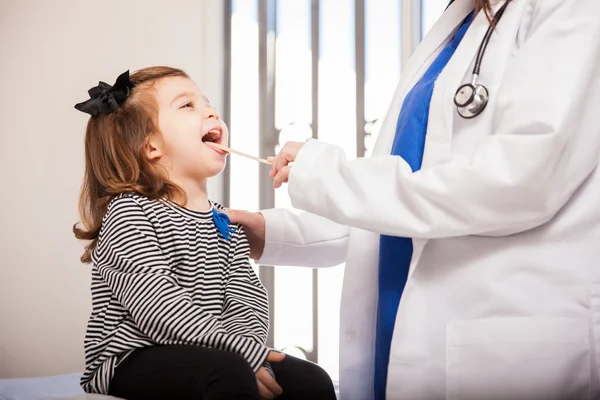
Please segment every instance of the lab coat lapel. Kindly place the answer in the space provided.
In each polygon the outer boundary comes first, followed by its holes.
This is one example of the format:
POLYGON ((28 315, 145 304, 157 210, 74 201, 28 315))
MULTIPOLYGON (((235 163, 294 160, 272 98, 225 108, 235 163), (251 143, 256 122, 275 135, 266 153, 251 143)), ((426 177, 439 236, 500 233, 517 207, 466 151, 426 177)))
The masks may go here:
MULTIPOLYGON (((453 101, 456 90, 463 82, 466 74, 471 80, 472 71, 477 53, 488 28, 489 24, 484 12, 479 12, 475 19, 450 60, 438 79, 441 90, 434 92, 430 107, 430 119, 433 123, 428 130, 428 136, 445 145, 438 155, 429 153, 427 163, 432 164, 445 161, 450 155, 454 119, 457 115, 456 107, 453 101), (437 126, 436 121, 443 122, 443 125, 437 126)), ((501 7, 504 2, 500 1, 492 4, 492 8, 494 13, 501 7)))
MULTIPOLYGON (((485 15, 482 11, 476 17, 450 60, 437 80, 434 92, 431 100, 425 149, 422 168, 445 162, 451 158, 451 144, 454 118, 457 113, 453 100, 455 92, 463 81, 465 75, 470 77, 477 52, 489 25, 485 15)), ((472 1, 457 0, 454 4, 449 7, 446 13, 453 11, 454 32, 458 26, 472 10, 472 1)), ((413 239, 413 258, 409 273, 410 278, 413 273, 428 239, 413 239)), ((492 3, 492 8, 494 12, 502 5, 503 1, 492 3)), ((445 21, 441 20, 438 25, 445 21)))
POLYGON ((434 25, 424 39, 417 48, 415 52, 405 67, 390 106, 382 124, 378 139, 374 147, 373 155, 381 155, 390 153, 395 133, 397 119, 400 111, 403 100, 407 93, 414 85, 431 63, 441 47, 457 29, 460 23, 472 10, 473 5, 472 0, 456 0, 448 8, 434 25))

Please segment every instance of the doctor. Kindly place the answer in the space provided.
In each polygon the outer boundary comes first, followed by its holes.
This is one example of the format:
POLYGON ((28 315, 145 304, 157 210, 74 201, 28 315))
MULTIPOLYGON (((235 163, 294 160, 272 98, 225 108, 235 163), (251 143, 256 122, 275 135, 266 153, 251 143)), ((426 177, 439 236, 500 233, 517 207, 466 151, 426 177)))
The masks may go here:
POLYGON ((600 0, 515 0, 511 1, 455 0, 420 45, 404 70, 371 158, 349 159, 341 148, 312 139, 305 143, 287 143, 276 157, 272 170, 275 188, 287 180, 293 206, 308 212, 296 215, 284 210, 266 210, 259 214, 231 210, 230 217, 246 226, 252 243, 252 253, 262 264, 324 267, 346 262, 341 312, 340 386, 342 400, 391 399, 586 399, 600 395, 600 173, 597 168, 600 158, 600 0), (483 10, 487 5, 497 22, 493 33, 483 10))

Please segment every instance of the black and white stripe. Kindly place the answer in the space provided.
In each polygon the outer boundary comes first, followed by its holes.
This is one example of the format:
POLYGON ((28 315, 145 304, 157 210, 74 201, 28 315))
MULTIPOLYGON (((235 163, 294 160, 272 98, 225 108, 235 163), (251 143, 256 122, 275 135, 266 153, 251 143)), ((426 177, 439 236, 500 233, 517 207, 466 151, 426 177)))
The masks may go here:
POLYGON ((269 351, 265 344, 269 327, 267 292, 249 264, 249 245, 241 227, 237 225, 229 241, 225 240, 215 227, 211 212, 196 212, 165 201, 157 201, 135 194, 124 194, 112 201, 104 218, 97 247, 93 253, 92 282, 92 311, 85 339, 86 369, 80 382, 86 392, 106 394, 116 365, 134 349, 148 346, 184 344, 205 346, 232 351, 242 355, 255 371, 262 365, 269 351))

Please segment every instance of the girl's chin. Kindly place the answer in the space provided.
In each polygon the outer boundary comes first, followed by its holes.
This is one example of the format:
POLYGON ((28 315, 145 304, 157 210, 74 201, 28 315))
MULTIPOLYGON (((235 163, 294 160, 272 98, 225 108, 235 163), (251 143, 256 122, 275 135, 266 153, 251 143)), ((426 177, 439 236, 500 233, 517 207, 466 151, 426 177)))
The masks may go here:
POLYGON ((226 158, 224 157, 220 162, 217 160, 211 160, 210 165, 206 165, 205 171, 207 176, 205 177, 207 178, 211 178, 216 176, 222 173, 225 168, 226 164, 226 158))

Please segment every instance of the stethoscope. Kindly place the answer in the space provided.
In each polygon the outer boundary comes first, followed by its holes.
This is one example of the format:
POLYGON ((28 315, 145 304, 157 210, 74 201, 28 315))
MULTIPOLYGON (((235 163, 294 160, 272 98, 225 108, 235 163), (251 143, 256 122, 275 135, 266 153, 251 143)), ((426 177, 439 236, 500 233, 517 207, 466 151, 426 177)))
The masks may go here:
POLYGON ((475 64, 472 75, 472 81, 459 87, 454 97, 454 102, 457 107, 457 111, 461 117, 468 119, 478 116, 485 108, 488 103, 489 97, 489 91, 484 85, 476 83, 479 75, 482 59, 491 36, 510 0, 507 0, 497 12, 494 16, 493 21, 488 28, 477 53, 475 64))

